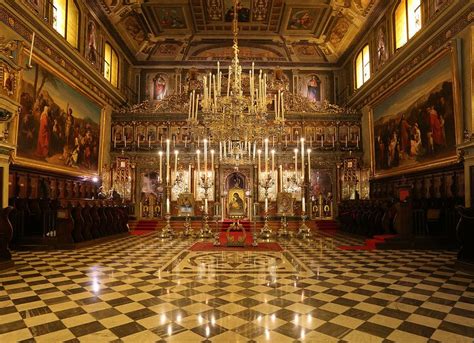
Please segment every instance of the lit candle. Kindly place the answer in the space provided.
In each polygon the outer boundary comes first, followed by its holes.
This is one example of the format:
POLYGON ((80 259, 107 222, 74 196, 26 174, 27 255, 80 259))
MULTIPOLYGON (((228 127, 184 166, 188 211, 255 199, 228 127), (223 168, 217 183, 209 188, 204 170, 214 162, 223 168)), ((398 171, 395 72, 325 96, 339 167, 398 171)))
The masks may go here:
POLYGON ((268 213, 268 199, 266 196, 265 201, 265 213, 268 213))
POLYGON ((197 157, 197 164, 198 176, 198 180, 200 176, 201 167, 200 166, 200 150, 198 150, 196 151, 197 157))
POLYGON ((264 142, 265 154, 265 173, 268 173, 268 140, 269 142, 268 138, 265 138, 264 142))
POLYGON ((272 158, 271 165, 271 169, 272 175, 273 175, 275 167, 275 151, 273 148, 271 151, 272 158))
POLYGON ((261 151, 260 148, 257 152, 258 156, 258 173, 257 178, 261 177, 260 176, 261 168, 261 151))
POLYGON ((283 192, 283 172, 282 165, 279 165, 279 171, 280 187, 280 192, 283 192))
POLYGON ((308 179, 310 183, 311 173, 311 161, 310 159, 311 149, 307 149, 307 153, 308 165, 308 179))
POLYGON ((304 141, 305 141, 304 137, 301 137, 300 142, 301 140, 301 160, 302 166, 301 170, 302 174, 302 178, 304 178, 304 154, 305 156, 304 141))
POLYGON ((208 200, 206 197, 204 200, 204 213, 207 214, 208 212, 208 200))
POLYGON ((209 152, 211 152, 211 174, 214 170, 214 156, 215 152, 213 149, 209 152))
POLYGON ((166 176, 167 184, 169 184, 170 180, 170 141, 168 138, 166 141, 166 176))
POLYGON ((306 197, 302 197, 302 212, 306 212, 305 209, 306 209, 305 198, 306 197))
POLYGON ((161 179, 162 182, 163 180, 162 170, 163 156, 163 152, 161 151, 159 151, 159 157, 160 155, 159 162, 159 176, 161 179))
POLYGON ((177 178, 177 171, 178 161, 178 157, 179 151, 177 150, 174 151, 175 155, 175 164, 174 166, 175 178, 177 178))
POLYGON ((166 200, 166 213, 169 214, 170 214, 170 200, 168 197, 166 200))
POLYGON ((204 144, 204 174, 207 178, 207 159, 208 153, 207 148, 208 150, 207 143, 208 143, 207 139, 205 139, 203 140, 204 144))
POLYGON ((31 45, 30 49, 29 58, 28 67, 31 67, 32 66, 31 62, 32 64, 32 57, 33 51, 35 40, 35 32, 33 32, 32 37, 31 45))
POLYGON ((295 153, 294 160, 294 164, 295 176, 297 176, 298 170, 297 157, 298 159, 298 149, 295 149, 294 152, 295 153))

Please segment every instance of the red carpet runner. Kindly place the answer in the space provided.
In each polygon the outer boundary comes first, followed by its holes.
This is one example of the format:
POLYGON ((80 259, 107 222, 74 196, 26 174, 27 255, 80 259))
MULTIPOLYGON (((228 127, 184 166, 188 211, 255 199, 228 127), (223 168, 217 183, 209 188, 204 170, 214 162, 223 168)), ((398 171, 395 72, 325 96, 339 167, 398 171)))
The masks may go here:
POLYGON ((245 247, 228 247, 225 245, 218 246, 214 246, 212 242, 197 242, 188 249, 194 251, 243 251, 253 251, 257 252, 270 251, 283 251, 283 249, 278 243, 272 242, 267 242, 259 243, 257 247, 254 247, 250 245, 246 245, 245 247))

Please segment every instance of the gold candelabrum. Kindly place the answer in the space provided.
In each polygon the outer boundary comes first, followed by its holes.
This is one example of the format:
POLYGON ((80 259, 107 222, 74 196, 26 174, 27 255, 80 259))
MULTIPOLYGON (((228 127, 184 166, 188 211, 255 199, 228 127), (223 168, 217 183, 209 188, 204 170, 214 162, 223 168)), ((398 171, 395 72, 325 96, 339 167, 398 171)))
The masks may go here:
POLYGON ((264 189, 265 198, 264 213, 264 224, 260 232, 260 237, 266 239, 270 238, 272 235, 272 231, 270 227, 268 222, 269 218, 268 213, 269 207, 268 198, 269 192, 268 192, 270 188, 272 188, 275 183, 275 182, 271 174, 272 173, 266 173, 266 175, 263 179, 259 181, 259 185, 264 189))
POLYGON ((198 94, 194 89, 189 95, 189 103, 188 124, 193 135, 197 137, 211 137, 214 142, 218 142, 221 147, 219 160, 229 164, 238 164, 244 161, 243 156, 247 155, 250 159, 251 147, 268 137, 278 137, 282 135, 285 118, 284 93, 280 90, 273 95, 267 95, 267 75, 260 71, 256 76, 254 62, 248 74, 249 83, 245 90, 242 84, 243 74, 239 59, 237 1, 234 0, 234 15, 232 28, 233 32, 233 59, 228 68, 226 90, 222 89, 223 75, 219 61, 217 65, 217 74, 210 73, 204 77, 202 94, 198 94), (274 118, 268 118, 267 107, 273 103, 275 114, 274 118), (199 108, 202 112, 198 118, 199 108), (237 161, 228 161, 228 159, 237 161))
POLYGON ((171 190, 171 186, 168 184, 166 187, 166 208, 165 217, 166 223, 164 227, 162 229, 160 235, 161 238, 171 238, 175 235, 171 227, 170 221, 171 219, 170 206, 171 190))
POLYGON ((209 238, 213 236, 213 234, 209 224, 208 202, 208 198, 209 190, 213 185, 212 179, 206 174, 200 176, 199 182, 199 186, 204 190, 204 195, 203 218, 203 223, 200 230, 199 235, 200 238, 209 238))
POLYGON ((192 227, 192 223, 190 215, 188 214, 186 217, 185 221, 184 226, 183 236, 188 237, 193 236, 194 233, 192 227))

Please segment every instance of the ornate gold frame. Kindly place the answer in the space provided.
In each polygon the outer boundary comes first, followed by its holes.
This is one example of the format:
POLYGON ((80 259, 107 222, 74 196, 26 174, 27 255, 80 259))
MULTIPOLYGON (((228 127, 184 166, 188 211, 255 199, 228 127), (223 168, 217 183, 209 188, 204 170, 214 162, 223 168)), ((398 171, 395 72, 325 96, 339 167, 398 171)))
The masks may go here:
MULTIPOLYGON (((104 159, 105 149, 106 118, 107 104, 101 99, 90 94, 82 89, 75 83, 64 73, 52 67, 46 60, 35 54, 33 54, 33 58, 32 60, 42 68, 59 78, 65 83, 79 93, 96 103, 99 108, 101 108, 100 127, 98 166, 97 170, 93 172, 66 167, 56 166, 43 162, 23 157, 18 157, 16 148, 12 157, 13 163, 27 167, 46 171, 59 173, 73 176, 90 177, 97 176, 101 171, 104 159)), ((18 143, 19 116, 16 116, 13 126, 13 141, 16 147, 18 143)), ((28 51, 24 48, 20 58, 20 64, 23 65, 26 63, 27 55, 28 51)), ((21 86, 21 82, 19 82, 17 94, 17 101, 19 102, 22 90, 21 86)), ((19 81, 23 79, 23 72, 20 70, 19 77, 19 81)))
POLYGON ((415 166, 399 167, 392 171, 375 172, 375 146, 374 127, 373 110, 376 105, 387 98, 392 94, 399 91, 399 87, 404 85, 419 76, 419 74, 427 70, 448 54, 450 55, 451 63, 451 71, 453 83, 453 105, 454 115, 455 137, 456 145, 461 143, 464 129, 462 111, 462 92, 460 86, 459 64, 458 60, 459 56, 459 51, 456 40, 452 40, 449 45, 436 54, 426 63, 409 76, 401 80, 394 85, 392 89, 374 102, 369 105, 369 121, 370 161, 370 170, 371 176, 375 179, 403 174, 409 172, 415 172, 448 165, 456 163, 458 160, 455 151, 452 156, 431 161, 420 163, 415 166))

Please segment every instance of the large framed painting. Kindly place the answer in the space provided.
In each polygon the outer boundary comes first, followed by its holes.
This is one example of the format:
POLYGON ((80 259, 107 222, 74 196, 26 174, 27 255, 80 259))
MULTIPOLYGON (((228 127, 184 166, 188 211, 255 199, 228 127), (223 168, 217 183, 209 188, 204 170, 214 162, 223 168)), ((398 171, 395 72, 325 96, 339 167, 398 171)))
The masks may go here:
POLYGON ((377 103, 371 111, 371 148, 374 177, 391 175, 420 170, 439 165, 448 164, 456 161, 456 144, 460 142, 460 125, 462 125, 458 81, 456 61, 453 57, 454 53, 443 53, 428 64, 412 78, 403 83, 398 89, 377 103))
POLYGON ((31 68, 23 70, 20 84, 19 101, 21 105, 18 122, 16 163, 54 171, 65 172, 78 175, 97 175, 101 152, 100 145, 102 109, 99 105, 36 61, 31 68))

